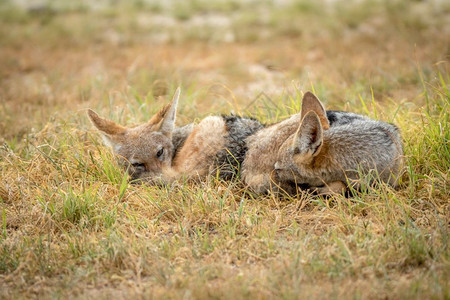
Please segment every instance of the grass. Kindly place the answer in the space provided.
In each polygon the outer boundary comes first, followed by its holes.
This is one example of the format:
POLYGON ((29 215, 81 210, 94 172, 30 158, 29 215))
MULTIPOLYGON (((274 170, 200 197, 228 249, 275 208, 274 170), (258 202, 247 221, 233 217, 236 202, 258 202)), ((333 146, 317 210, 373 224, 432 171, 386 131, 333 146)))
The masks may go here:
POLYGON ((115 6, 93 6, 88 0, 69 5, 62 1, 49 1, 40 6, 18 6, 8 0, 0 3, 0 228, 0 298, 183 298, 192 299, 215 298, 233 299, 254 298, 331 298, 446 299, 450 298, 449 203, 449 71, 448 4, 419 1, 337 1, 326 5, 321 1, 254 2, 197 0, 184 2, 118 1, 115 6), (124 125, 144 122, 166 102, 178 84, 183 87, 177 124, 186 124, 211 114, 232 113, 251 115, 269 124, 298 111, 301 93, 312 89, 330 109, 349 110, 397 124, 403 133, 406 162, 399 189, 381 186, 352 197, 312 198, 305 195, 289 198, 251 195, 239 182, 223 182, 212 177, 200 183, 160 187, 131 185, 85 116, 88 106, 124 125))

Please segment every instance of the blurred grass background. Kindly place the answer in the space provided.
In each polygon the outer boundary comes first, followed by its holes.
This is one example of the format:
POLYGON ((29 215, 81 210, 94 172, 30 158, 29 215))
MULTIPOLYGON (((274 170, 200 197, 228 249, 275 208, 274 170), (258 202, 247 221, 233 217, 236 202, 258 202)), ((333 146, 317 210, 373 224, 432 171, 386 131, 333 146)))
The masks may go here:
MULTIPOLYGON (((232 100, 245 108, 261 93, 276 100, 285 91, 292 94, 294 89, 307 90, 314 88, 323 100, 346 110, 359 105, 358 97, 369 98, 372 92, 378 102, 390 101, 420 106, 416 98, 423 88, 419 73, 432 80, 436 73, 447 69, 448 49, 450 32, 449 5, 444 1, 231 1, 53 1, 2 1, 0 5, 0 28, 1 42, 0 65, 1 111, 0 134, 8 138, 23 135, 35 126, 39 126, 55 113, 67 113, 90 106, 121 105, 126 97, 136 98, 138 107, 147 96, 164 96, 178 84, 189 90, 184 103, 190 106, 196 106, 201 114, 224 112, 243 108, 224 106, 232 100)), ((137 117, 149 117, 148 113, 137 117)))

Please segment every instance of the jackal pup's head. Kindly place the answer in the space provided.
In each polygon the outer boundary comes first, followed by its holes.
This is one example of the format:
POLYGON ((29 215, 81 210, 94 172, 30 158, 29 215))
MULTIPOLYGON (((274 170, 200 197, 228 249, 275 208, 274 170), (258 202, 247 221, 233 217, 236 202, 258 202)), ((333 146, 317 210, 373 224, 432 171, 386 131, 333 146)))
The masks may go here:
POLYGON ((110 120, 102 118, 96 113, 89 109, 88 114, 91 121, 101 132, 105 143, 112 148, 120 164, 127 169, 133 180, 141 179, 149 181, 158 180, 163 173, 164 169, 169 168, 171 164, 174 150, 172 139, 172 134, 175 125, 176 111, 180 92, 179 87, 175 93, 172 102, 165 106, 146 123, 131 128, 127 128, 117 124, 110 120))
POLYGON ((301 122, 297 131, 288 138, 286 140, 279 149, 277 161, 274 166, 277 174, 277 180, 282 181, 295 181, 301 184, 314 184, 314 178, 309 178, 309 171, 321 167, 321 163, 324 150, 323 135, 324 130, 328 129, 330 125, 326 115, 325 108, 316 96, 310 92, 306 92, 302 101, 301 122))

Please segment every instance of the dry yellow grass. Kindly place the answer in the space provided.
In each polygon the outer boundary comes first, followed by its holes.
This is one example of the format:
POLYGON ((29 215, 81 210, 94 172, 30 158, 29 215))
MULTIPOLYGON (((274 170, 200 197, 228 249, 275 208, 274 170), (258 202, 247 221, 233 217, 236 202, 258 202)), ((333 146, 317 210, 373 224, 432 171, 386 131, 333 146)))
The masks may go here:
POLYGON ((53 0, 49 5, 21 8, 8 2, 0 4, 0 215, 0 298, 183 298, 192 299, 215 298, 373 298, 378 299, 449 298, 450 271, 448 237, 450 215, 449 194, 449 81, 450 9, 445 2, 373 1, 337 1, 330 4, 297 0, 284 3, 262 3, 218 1, 170 2, 166 5, 150 2, 123 2, 94 10, 85 3, 71 5, 53 0), (179 126, 211 114, 237 112, 255 116, 266 122, 276 121, 299 109, 297 89, 305 91, 313 88, 328 108, 354 111, 398 124, 403 132, 407 160, 401 186, 397 191, 384 186, 353 198, 311 198, 305 195, 289 199, 251 196, 239 183, 221 182, 213 178, 200 184, 160 188, 130 185, 89 123, 84 110, 89 107, 125 124, 142 122, 159 109, 178 84, 183 90, 178 119, 179 126))

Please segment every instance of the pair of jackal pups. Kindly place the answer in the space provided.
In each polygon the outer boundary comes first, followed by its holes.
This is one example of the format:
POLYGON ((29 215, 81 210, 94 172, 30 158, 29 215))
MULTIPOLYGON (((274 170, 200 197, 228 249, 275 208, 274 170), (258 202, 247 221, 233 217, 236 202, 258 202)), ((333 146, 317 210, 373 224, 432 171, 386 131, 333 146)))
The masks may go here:
POLYGON ((189 124, 182 127, 175 127, 176 114, 180 91, 178 87, 171 103, 165 106, 146 123, 131 128, 127 128, 100 117, 93 111, 89 109, 88 114, 92 122, 102 133, 106 144, 111 146, 121 165, 125 167, 133 180, 147 182, 151 184, 164 184, 179 180, 200 178, 210 175, 216 175, 223 179, 232 179, 238 176, 255 193, 282 192, 293 195, 305 189, 320 194, 342 193, 351 190, 360 188, 362 175, 369 179, 370 183, 383 182, 395 187, 400 173, 403 153, 400 133, 396 125, 374 120, 351 112, 333 111, 326 111, 320 100, 312 92, 306 92, 303 97, 301 111, 278 123, 268 125, 264 125, 255 119, 236 116, 208 116, 197 124, 189 124))

